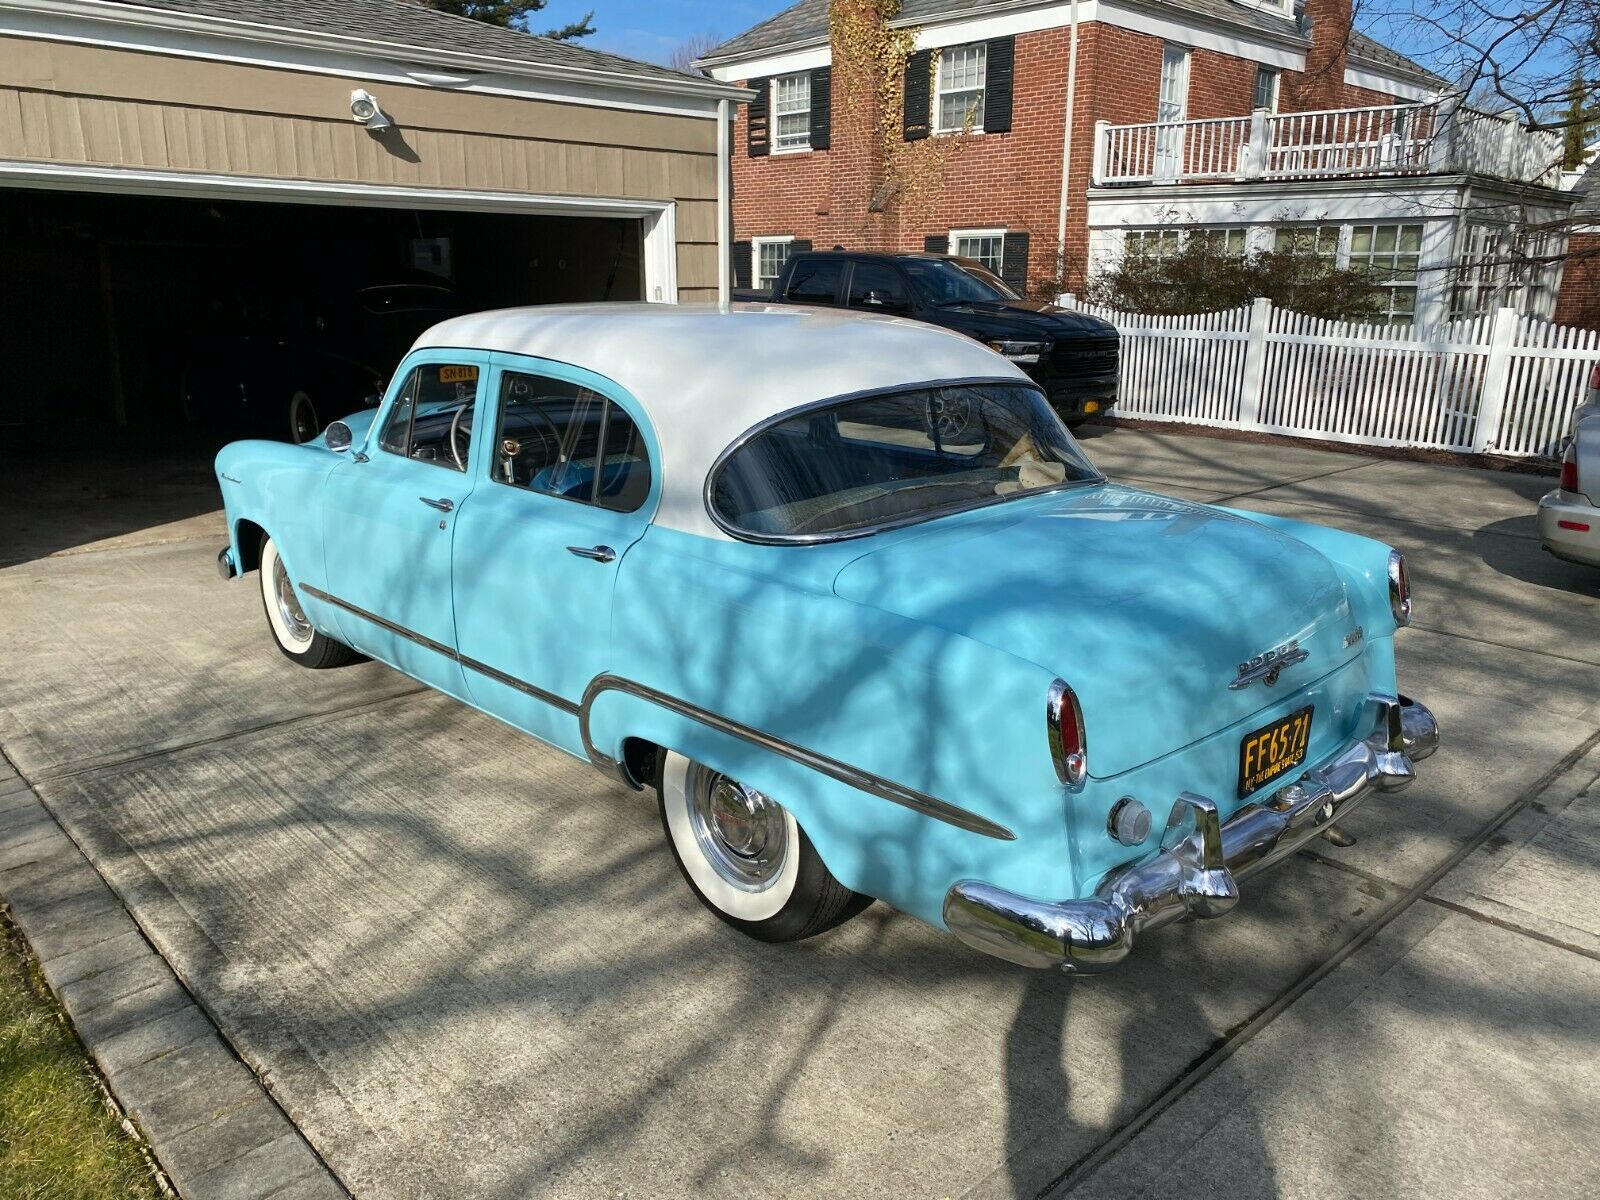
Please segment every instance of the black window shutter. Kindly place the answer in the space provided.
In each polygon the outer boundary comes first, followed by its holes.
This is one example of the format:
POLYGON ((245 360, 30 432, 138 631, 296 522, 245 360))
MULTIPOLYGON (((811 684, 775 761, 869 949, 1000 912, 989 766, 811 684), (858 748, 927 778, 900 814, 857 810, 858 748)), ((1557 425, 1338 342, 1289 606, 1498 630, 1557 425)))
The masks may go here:
POLYGON ((767 156, 770 150, 769 113, 770 81, 764 78, 749 81, 748 86, 757 93, 747 106, 747 152, 749 157, 767 156))
POLYGON ((790 244, 790 254, 813 251, 813 243, 811 239, 794 238, 790 244))
POLYGON ((831 68, 826 66, 810 71, 810 146, 812 150, 826 150, 831 148, 831 68))
POLYGON ((987 41, 983 128, 984 132, 1009 132, 1012 128, 1015 36, 987 41))
POLYGON ((948 253, 949 247, 949 240, 947 235, 931 234, 924 237, 924 250, 929 253, 944 254, 948 253))
POLYGON ((1001 277, 1015 291, 1025 294, 1027 278, 1029 243, 1029 234, 1025 232, 1007 232, 1004 236, 1001 277))
POLYGON ((748 241, 736 241, 732 244, 731 255, 734 279, 733 287, 745 289, 752 287, 752 243, 748 241))
POLYGON ((932 59, 930 50, 914 52, 908 59, 905 76, 904 97, 903 132, 904 140, 911 141, 926 138, 930 131, 930 76, 932 59))

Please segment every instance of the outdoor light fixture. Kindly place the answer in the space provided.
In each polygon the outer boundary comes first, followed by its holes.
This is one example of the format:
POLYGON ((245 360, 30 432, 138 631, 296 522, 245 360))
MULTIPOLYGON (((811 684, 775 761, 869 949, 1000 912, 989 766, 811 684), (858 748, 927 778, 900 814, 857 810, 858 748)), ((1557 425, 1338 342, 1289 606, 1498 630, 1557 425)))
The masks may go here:
POLYGON ((380 107, 375 97, 363 89, 356 89, 351 94, 350 107, 353 119, 364 124, 370 132, 378 132, 392 127, 393 121, 380 107))

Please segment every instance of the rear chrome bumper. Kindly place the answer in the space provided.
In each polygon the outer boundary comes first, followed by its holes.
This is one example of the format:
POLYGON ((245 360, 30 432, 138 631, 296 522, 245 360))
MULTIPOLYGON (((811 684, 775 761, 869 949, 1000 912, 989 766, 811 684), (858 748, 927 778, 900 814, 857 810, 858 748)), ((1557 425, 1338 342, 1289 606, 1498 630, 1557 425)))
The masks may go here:
POLYGON ((235 567, 232 556, 232 546, 224 546, 217 552, 216 567, 219 577, 225 581, 236 577, 239 573, 235 567))
POLYGON ((1088 974, 1108 970, 1128 956, 1138 935, 1190 915, 1206 919, 1226 914, 1239 899, 1238 881, 1286 857, 1364 801, 1373 791, 1398 791, 1414 779, 1414 763, 1434 753, 1439 741, 1438 725, 1428 708, 1407 698, 1370 695, 1362 718, 1369 735, 1351 741, 1324 763, 1221 823, 1215 801, 1192 792, 1181 793, 1172 806, 1161 852, 1149 860, 1111 872, 1089 898, 1056 902, 1031 899, 979 881, 960 881, 948 891, 942 912, 949 931, 972 947, 1025 966, 1088 974))

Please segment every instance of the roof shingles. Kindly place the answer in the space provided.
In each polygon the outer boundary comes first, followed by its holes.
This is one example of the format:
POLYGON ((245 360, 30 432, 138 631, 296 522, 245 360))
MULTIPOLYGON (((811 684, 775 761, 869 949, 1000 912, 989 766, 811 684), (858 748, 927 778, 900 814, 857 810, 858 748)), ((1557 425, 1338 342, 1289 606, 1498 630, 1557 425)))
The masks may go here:
MULTIPOLYGON (((701 56, 705 62, 824 40, 828 34, 829 0, 802 0, 701 56)), ((1305 42, 1305 37, 1292 19, 1228 0, 1168 0, 1169 6, 1305 42)), ((999 0, 903 0, 900 18, 912 22, 950 17, 997 6, 999 0)), ((1418 64, 1360 32, 1352 31, 1349 49, 1352 55, 1379 66, 1395 68, 1407 73, 1436 78, 1418 64)))
POLYGON ((409 0, 115 0, 129 7, 246 23, 271 28, 363 40, 416 50, 423 58, 429 50, 442 50, 539 65, 603 72, 640 78, 710 84, 705 78, 568 43, 441 12, 409 0))

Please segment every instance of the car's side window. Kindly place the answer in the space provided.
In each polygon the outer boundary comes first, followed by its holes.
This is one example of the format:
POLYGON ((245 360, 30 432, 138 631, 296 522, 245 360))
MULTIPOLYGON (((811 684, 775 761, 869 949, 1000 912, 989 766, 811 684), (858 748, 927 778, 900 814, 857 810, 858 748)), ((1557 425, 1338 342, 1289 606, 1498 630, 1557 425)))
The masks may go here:
POLYGON ((853 267, 849 289, 848 304, 852 307, 891 313, 904 313, 910 310, 909 300, 902 277, 897 269, 882 263, 856 262, 853 267))
POLYGON ((843 260, 826 258, 809 258, 798 260, 792 269, 785 293, 785 300, 799 303, 832 305, 837 302, 843 271, 843 260))
POLYGON ((384 424, 378 443, 383 451, 463 471, 468 463, 480 367, 472 364, 427 363, 415 367, 407 377, 384 424))
POLYGON ((498 482, 621 512, 635 511, 644 501, 650 489, 650 464, 642 435, 628 413, 599 393, 572 382, 520 372, 503 373, 493 473, 498 482))

